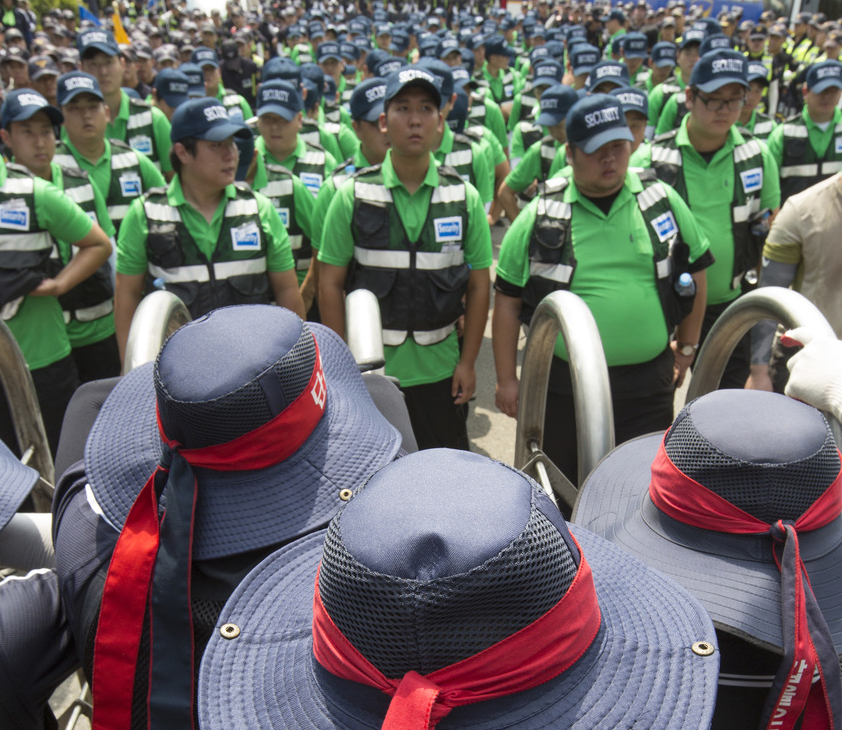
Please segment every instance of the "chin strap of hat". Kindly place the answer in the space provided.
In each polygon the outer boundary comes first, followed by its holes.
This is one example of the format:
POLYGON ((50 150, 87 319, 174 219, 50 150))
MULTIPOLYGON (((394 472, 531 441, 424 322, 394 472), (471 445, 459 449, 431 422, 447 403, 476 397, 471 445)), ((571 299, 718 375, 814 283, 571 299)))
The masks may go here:
POLYGON ((136 669, 147 610, 149 614, 150 662, 148 704, 148 728, 155 730, 194 728, 194 656, 190 585, 194 524, 198 487, 193 467, 225 471, 259 470, 280 463, 296 452, 311 434, 325 411, 326 386, 317 344, 315 362, 309 384, 289 406, 266 424, 227 443, 190 450, 167 437, 158 418, 158 427, 164 444, 161 461, 132 506, 115 547, 104 587, 94 651, 93 686, 93 730, 129 730, 132 726, 132 709, 136 669), (159 499, 166 496, 166 511, 159 520, 159 499))
POLYGON ((795 522, 779 520, 771 525, 747 513, 681 472, 668 456, 663 441, 653 465, 649 493, 654 504, 673 519, 698 528, 731 534, 755 534, 769 532, 774 541, 774 557, 781 574, 783 657, 767 699, 760 726, 761 730, 794 730, 803 715, 803 727, 812 730, 840 730, 842 726, 842 677, 838 658, 830 631, 813 594, 806 568, 801 558, 798 532, 819 529, 838 517, 842 511, 842 471, 819 498, 795 522))
POLYGON ((559 675, 575 663, 587 650, 598 633, 601 617, 591 571, 582 551, 578 573, 566 593, 553 608, 528 626, 477 654, 423 676, 412 670, 399 679, 388 679, 356 649, 335 624, 322 603, 317 575, 314 597, 313 648, 315 658, 326 670, 339 677, 374 687, 391 696, 392 700, 382 726, 383 730, 427 730, 433 727, 455 707, 481 702, 531 689, 559 675))

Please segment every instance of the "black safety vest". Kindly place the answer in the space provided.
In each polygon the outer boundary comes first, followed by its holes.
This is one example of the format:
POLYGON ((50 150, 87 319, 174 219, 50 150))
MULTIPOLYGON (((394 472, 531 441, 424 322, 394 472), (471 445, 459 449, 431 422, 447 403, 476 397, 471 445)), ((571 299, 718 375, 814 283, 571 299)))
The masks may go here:
POLYGON ((283 166, 266 163, 267 185, 258 192, 270 199, 287 231, 295 263, 296 271, 305 271, 309 269, 312 256, 312 249, 310 239, 304 233, 296 218, 294 187, 294 175, 283 166))
POLYGON ((824 154, 820 158, 809 142, 809 129, 800 113, 788 119, 783 124, 783 157, 780 169, 781 187, 781 204, 792 195, 803 191, 842 170, 842 151, 837 151, 836 139, 838 135, 842 135, 842 123, 836 124, 833 136, 824 154))

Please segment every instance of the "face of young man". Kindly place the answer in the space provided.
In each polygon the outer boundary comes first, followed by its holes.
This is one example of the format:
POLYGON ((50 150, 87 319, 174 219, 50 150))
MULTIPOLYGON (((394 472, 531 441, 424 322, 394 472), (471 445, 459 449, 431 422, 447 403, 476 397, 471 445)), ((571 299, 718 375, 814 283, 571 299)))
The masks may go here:
POLYGON ((78 147, 86 145, 98 140, 103 140, 109 119, 108 107, 103 101, 90 94, 80 94, 62 107, 62 112, 64 116, 64 126, 71 143, 78 147))
POLYGON ((203 69, 205 89, 206 96, 211 97, 216 97, 218 93, 221 80, 221 73, 220 69, 210 65, 205 65, 203 69))
POLYGON ((755 109, 760 104, 765 86, 761 81, 753 80, 750 84, 749 88, 746 93, 746 103, 742 113, 749 113, 755 109))
POLYGON ((631 153, 634 153, 643 142, 645 137, 645 132, 648 121, 646 116, 639 112, 633 111, 625 112, 625 118, 628 126, 635 140, 631 143, 631 153))
POLYGON ((436 142, 443 131, 443 117, 432 95, 425 89, 417 87, 408 87, 390 101, 387 111, 380 116, 380 128, 386 135, 393 150, 392 154, 408 158, 426 157, 436 147, 436 142))
POLYGON ((389 141, 385 133, 381 130, 378 122, 370 122, 362 120, 355 120, 352 122, 355 133, 360 141, 360 147, 363 154, 371 164, 378 164, 382 162, 389 147, 389 141))
POLYGON ((288 156, 294 149, 297 143, 297 136, 303 122, 302 113, 298 113, 292 120, 288 121, 279 115, 271 113, 267 113, 259 116, 258 123, 258 129, 265 142, 266 150, 280 160, 288 156))
POLYGON ((653 86, 664 82, 673 72, 675 66, 664 66, 660 67, 656 66, 652 66, 652 70, 651 77, 653 86))
POLYGON ((4 143, 12 149, 16 163, 23 165, 39 177, 49 177, 50 162, 55 152, 55 132, 51 121, 44 112, 38 112, 29 119, 11 123, 0 134, 4 143))
POLYGON ((842 95, 842 89, 831 87, 817 94, 811 91, 805 86, 803 90, 804 100, 808 110, 811 119, 815 122, 823 123, 832 119, 836 108, 842 95))
POLYGON ((631 153, 631 143, 626 140, 616 140, 607 143, 590 155, 574 145, 568 145, 568 162, 572 165, 574 181, 580 192, 588 197, 605 197, 618 191, 624 183, 631 153))
POLYGON ((110 56, 104 53, 98 52, 88 56, 81 61, 81 70, 94 76, 97 80, 103 95, 107 97, 120 91, 122 83, 125 61, 119 56, 110 56))
POLYGON ((550 135, 560 144, 564 144, 566 141, 566 119, 562 119, 560 122, 547 128, 550 135))
POLYGON ((716 139, 723 138, 727 135, 730 128, 737 120, 743 107, 747 89, 739 83, 730 83, 711 93, 705 93, 688 87, 686 90, 688 107, 690 111, 692 128, 697 136, 709 139, 716 139))
POLYGON ((629 72, 630 78, 633 82, 635 76, 640 69, 643 63, 643 58, 626 58, 625 61, 629 72))
POLYGON ((44 96, 52 105, 56 105, 57 93, 57 76, 53 74, 48 74, 44 73, 36 80, 31 82, 30 86, 44 96))
POLYGON ((344 66, 342 62, 333 58, 322 60, 319 65, 326 76, 330 76, 336 81, 338 85, 344 69, 344 66))
POLYGON ((182 170, 180 176, 183 180, 222 190, 234 181, 239 159, 239 152, 233 136, 218 142, 203 140, 198 140, 195 155, 191 155, 179 142, 175 144, 176 153, 182 163, 182 170))
POLYGON ((487 67, 490 73, 495 76, 502 70, 508 68, 509 64, 509 57, 505 55, 495 54, 487 55, 487 67))
POLYGON ((14 82, 14 88, 19 89, 29 87, 29 77, 27 64, 14 60, 3 64, 7 68, 10 77, 14 82))

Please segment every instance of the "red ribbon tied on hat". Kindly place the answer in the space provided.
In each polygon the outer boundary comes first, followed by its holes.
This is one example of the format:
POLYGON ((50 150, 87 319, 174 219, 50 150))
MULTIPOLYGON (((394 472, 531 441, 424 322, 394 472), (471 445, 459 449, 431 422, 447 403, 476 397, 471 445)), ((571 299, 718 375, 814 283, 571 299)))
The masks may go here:
POLYGON ((411 670, 400 679, 388 679, 356 649, 333 622, 321 600, 318 573, 314 592, 313 649, 315 658, 326 670, 339 677, 374 687, 391 696, 392 700, 382 726, 383 730, 427 730, 436 726, 454 707, 482 702, 528 690, 554 678, 574 664, 588 649, 596 636, 602 621, 590 567, 580 549, 581 561, 577 574, 564 596, 549 611, 526 627, 477 654, 423 676, 411 670))
POLYGON ((93 687, 94 703, 93 730, 129 730, 132 725, 132 706, 137 659, 144 628, 144 616, 149 611, 150 663, 148 706, 148 727, 152 730, 194 727, 193 638, 190 591, 193 527, 198 485, 192 466, 221 471, 253 471, 279 464, 294 454, 314 431, 324 412, 328 395, 318 345, 315 340, 315 362, 309 383, 298 397, 271 421, 227 443, 189 450, 166 436, 158 414, 158 428, 164 445, 162 459, 132 505, 114 550, 104 586, 94 650, 93 687), (159 500, 165 492, 167 496, 167 512, 159 519, 159 500))
POLYGON ((779 520, 770 525, 740 509, 683 473, 668 456, 665 449, 665 435, 653 464, 649 495, 656 507, 677 521, 697 528, 730 534, 743 535, 769 533, 774 541, 774 559, 781 573, 783 658, 766 702, 760 728, 767 730, 793 730, 803 714, 803 727, 812 730, 837 730, 842 727, 842 679, 839 662, 830 631, 814 596, 807 571, 801 557, 797 530, 808 531, 825 527, 842 513, 842 470, 825 491, 794 523, 779 520), (814 669, 819 681, 814 682, 814 669))

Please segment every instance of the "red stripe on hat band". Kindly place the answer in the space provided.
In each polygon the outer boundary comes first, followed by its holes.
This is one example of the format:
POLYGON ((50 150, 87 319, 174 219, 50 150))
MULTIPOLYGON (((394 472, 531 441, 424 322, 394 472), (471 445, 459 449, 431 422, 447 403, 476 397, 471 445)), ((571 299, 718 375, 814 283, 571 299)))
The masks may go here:
POLYGON ((377 688, 393 698, 382 727, 386 730, 426 730, 433 727, 455 707, 481 702, 531 689, 559 675, 573 665, 591 645, 601 625, 601 616, 590 568, 580 548, 581 562, 576 577, 566 593, 552 609, 526 627, 475 655, 424 676, 412 671, 398 679, 388 679, 357 650, 335 625, 321 601, 317 574, 314 597, 313 648, 315 658, 326 670, 339 677, 377 688))
MULTIPOLYGON (((755 534, 769 531, 769 524, 747 513, 708 489, 679 470, 666 453, 664 439, 651 468, 652 476, 649 488, 650 497, 657 507, 675 520, 694 527, 732 534, 755 534)), ((828 524, 842 513, 842 469, 836 478, 823 494, 795 522, 796 529, 803 531, 815 530, 828 524)))
POLYGON ((191 465, 221 471, 238 471, 263 469, 280 463, 294 454, 309 437, 318 424, 325 410, 327 396, 325 380, 318 345, 313 338, 316 351, 313 371, 308 384, 299 396, 286 408, 273 419, 254 430, 226 443, 195 449, 184 449, 179 443, 169 439, 165 433, 156 407, 158 427, 162 440, 180 453, 191 465))

